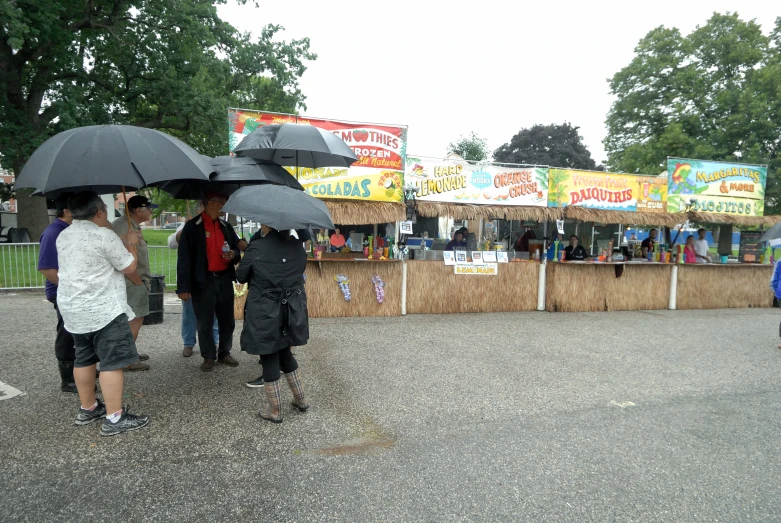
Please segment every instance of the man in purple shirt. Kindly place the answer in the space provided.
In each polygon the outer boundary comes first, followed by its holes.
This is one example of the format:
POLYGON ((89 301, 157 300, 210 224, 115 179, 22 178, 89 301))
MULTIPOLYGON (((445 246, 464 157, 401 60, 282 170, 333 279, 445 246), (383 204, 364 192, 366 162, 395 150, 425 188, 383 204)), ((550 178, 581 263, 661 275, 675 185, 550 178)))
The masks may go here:
POLYGON ((56 312, 57 319, 55 345, 55 354, 58 362, 61 379, 61 391, 66 392, 77 393, 73 372, 75 356, 75 344, 73 336, 65 329, 56 301, 57 296, 58 274, 59 263, 56 247, 56 240, 60 233, 72 223, 72 217, 70 212, 67 208, 68 193, 56 198, 56 218, 43 232, 40 239, 40 248, 38 264, 38 270, 46 279, 45 285, 46 299, 52 303, 56 312))

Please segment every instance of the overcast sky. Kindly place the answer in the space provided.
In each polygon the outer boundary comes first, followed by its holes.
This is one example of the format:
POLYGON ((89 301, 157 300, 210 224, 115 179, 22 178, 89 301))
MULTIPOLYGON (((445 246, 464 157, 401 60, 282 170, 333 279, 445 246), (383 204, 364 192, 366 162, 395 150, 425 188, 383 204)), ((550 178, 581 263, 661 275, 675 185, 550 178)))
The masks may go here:
POLYGON ((606 132, 604 122, 612 101, 606 80, 631 61, 636 43, 650 30, 660 25, 680 28, 685 35, 706 22, 713 12, 737 11, 743 19, 756 19, 768 33, 781 10, 768 0, 657 1, 644 3, 597 1, 588 2, 554 1, 517 2, 485 0, 438 7, 439 2, 398 0, 391 2, 347 1, 259 1, 260 9, 250 5, 240 6, 233 0, 220 8, 221 17, 243 31, 257 32, 268 22, 285 26, 282 39, 309 37, 318 59, 310 64, 301 81, 309 116, 369 122, 409 125, 409 154, 421 156, 444 156, 448 143, 473 130, 487 140, 491 151, 510 140, 522 127, 568 121, 577 126, 597 163, 606 159, 602 143, 606 132))

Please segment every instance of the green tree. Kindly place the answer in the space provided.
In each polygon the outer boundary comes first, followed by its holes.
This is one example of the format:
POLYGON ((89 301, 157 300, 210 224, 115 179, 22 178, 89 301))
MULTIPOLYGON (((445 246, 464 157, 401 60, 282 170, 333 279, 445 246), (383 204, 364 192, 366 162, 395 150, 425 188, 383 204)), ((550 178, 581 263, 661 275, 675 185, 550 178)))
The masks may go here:
POLYGON ((596 164, 578 132, 579 128, 566 122, 564 124, 536 125, 530 128, 522 129, 507 143, 499 147, 494 153, 494 161, 501 163, 509 163, 533 165, 545 165, 571 169, 604 170, 596 164))
POLYGON ((456 153, 468 162, 480 162, 489 159, 490 155, 490 150, 488 149, 487 142, 484 138, 479 137, 476 133, 472 132, 467 136, 460 136, 458 140, 449 144, 448 149, 448 153, 456 153))
MULTIPOLYGON (((257 110, 294 112, 306 106, 298 82, 307 61, 317 57, 309 51, 309 39, 279 41, 280 25, 265 25, 257 36, 241 33, 218 17, 216 6, 221 0, 75 0, 52 2, 45 0, 0 0, 0 159, 18 173, 33 150, 54 133, 77 126, 110 123, 125 123, 159 129, 180 137, 205 155, 227 154, 227 109, 231 104, 257 110)), ((19 190, 19 222, 36 239, 46 223, 45 201, 19 190)))
POLYGON ((778 155, 781 144, 781 18, 777 19, 775 29, 770 36, 764 35, 759 25, 753 21, 742 21, 736 13, 713 14, 707 23, 684 37, 678 29, 661 27, 652 30, 637 44, 635 58, 610 80, 611 93, 617 97, 607 117, 608 135, 604 142, 608 155, 608 166, 613 170, 633 173, 656 174, 665 170, 667 156, 769 164, 766 209, 767 214, 779 212, 781 186, 776 176, 781 165, 778 155))

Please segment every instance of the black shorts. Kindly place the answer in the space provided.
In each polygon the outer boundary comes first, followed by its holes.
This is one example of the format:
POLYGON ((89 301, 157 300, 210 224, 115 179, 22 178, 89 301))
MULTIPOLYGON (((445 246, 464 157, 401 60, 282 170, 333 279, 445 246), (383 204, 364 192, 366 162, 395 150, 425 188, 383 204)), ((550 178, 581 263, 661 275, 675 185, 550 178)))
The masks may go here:
POLYGON ((78 368, 90 366, 100 362, 102 371, 120 370, 129 365, 139 362, 139 358, 128 320, 127 316, 124 312, 98 331, 84 334, 73 334, 76 352, 74 366, 78 368))

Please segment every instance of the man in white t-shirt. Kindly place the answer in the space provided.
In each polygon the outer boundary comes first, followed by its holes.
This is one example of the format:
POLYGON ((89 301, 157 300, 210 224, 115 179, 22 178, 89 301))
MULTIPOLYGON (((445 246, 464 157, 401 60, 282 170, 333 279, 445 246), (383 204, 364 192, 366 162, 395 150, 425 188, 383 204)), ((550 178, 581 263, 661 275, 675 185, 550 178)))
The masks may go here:
POLYGON ((124 274, 134 274, 138 261, 136 247, 139 240, 136 231, 129 231, 120 238, 111 228, 105 203, 94 191, 81 191, 70 198, 68 205, 74 222, 57 237, 56 246, 59 260, 57 302, 66 330, 74 336, 75 346, 74 376, 81 404, 75 420, 76 425, 87 425, 106 417, 101 429, 101 435, 110 436, 144 427, 149 421, 148 417, 130 414, 122 408, 124 368, 140 361, 129 322, 135 316, 128 304, 124 274), (97 399, 95 394, 96 364, 99 360, 101 364, 100 382, 105 404, 97 399))
POLYGON ((711 262, 709 251, 709 245, 706 239, 706 230, 701 227, 698 231, 698 239, 694 241, 694 245, 696 256, 696 263, 707 263, 711 262))

